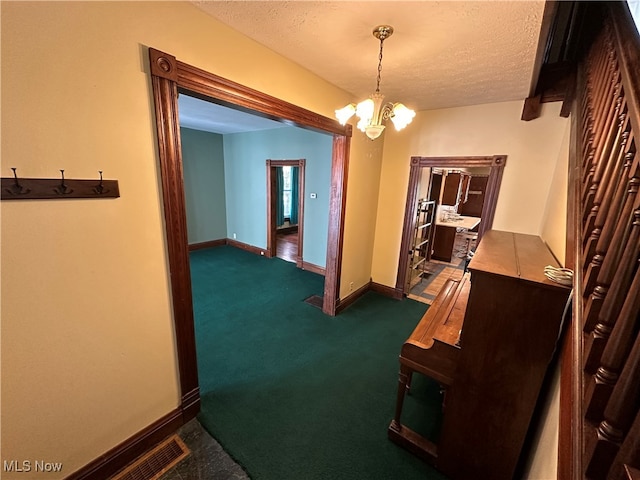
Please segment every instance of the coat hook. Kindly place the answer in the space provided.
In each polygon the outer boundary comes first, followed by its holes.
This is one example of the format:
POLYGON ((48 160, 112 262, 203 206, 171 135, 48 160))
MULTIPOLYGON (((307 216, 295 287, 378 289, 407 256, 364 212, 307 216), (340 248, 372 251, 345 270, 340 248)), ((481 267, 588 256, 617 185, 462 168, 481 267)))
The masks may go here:
POLYGON ((23 195, 28 194, 31 190, 22 186, 19 181, 17 176, 16 167, 11 167, 14 177, 14 183, 10 189, 5 189, 6 192, 12 195, 23 195))
POLYGON ((53 190, 59 195, 67 195, 73 192, 73 190, 68 188, 66 184, 65 185, 64 170, 62 169, 60 170, 61 174, 61 181, 60 185, 56 188, 53 190))
POLYGON ((16 171, 17 169, 16 167, 12 167, 11 169, 13 172, 14 177, 14 181, 15 187, 20 188, 22 188, 21 187, 18 180, 16 171))
POLYGON ((99 195, 104 194, 109 192, 109 190, 104 190, 102 171, 99 171, 100 179, 100 181, 98 185, 93 188, 94 192, 99 195))

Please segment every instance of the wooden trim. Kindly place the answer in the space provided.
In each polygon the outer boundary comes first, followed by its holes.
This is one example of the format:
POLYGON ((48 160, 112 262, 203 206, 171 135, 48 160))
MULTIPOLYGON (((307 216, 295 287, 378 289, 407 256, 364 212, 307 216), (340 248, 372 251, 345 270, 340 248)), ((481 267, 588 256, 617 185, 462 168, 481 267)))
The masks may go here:
POLYGON ((640 35, 636 29, 628 7, 621 2, 606 2, 612 20, 615 46, 620 64, 620 71, 622 75, 622 81, 627 101, 628 115, 634 132, 640 132, 640 77, 637 73, 640 69, 640 35))
POLYGON ((488 156, 448 157, 411 157, 409 178, 401 243, 398 264, 398 270, 395 289, 404 293, 407 270, 407 260, 411 239, 411 227, 413 220, 413 213, 416 207, 417 197, 417 189, 420 176, 420 169, 426 167, 435 168, 440 167, 446 169, 484 167, 490 168, 481 218, 482 218, 478 231, 478 242, 480 242, 483 234, 492 228, 503 172, 507 159, 506 155, 488 156))
POLYGON ((222 238, 224 239, 219 239, 202 242, 194 243, 188 245, 189 251, 193 251, 203 249, 217 247, 222 246, 227 244, 227 238, 222 238))
POLYGON ((332 316, 336 315, 337 304, 340 288, 340 281, 344 233, 344 226, 349 157, 350 147, 350 135, 333 135, 333 149, 331 175, 331 187, 329 207, 329 216, 330 220, 328 237, 325 284, 322 309, 324 313, 332 316))
POLYGON ((406 201, 400 250, 399 254, 398 267, 395 289, 404 292, 407 276, 407 265, 412 233, 414 227, 414 213, 417 207, 418 193, 418 184, 420 177, 421 166, 419 157, 412 157, 411 159, 406 201))
MULTIPOLYGON (((558 448, 558 459, 557 476, 558 480, 577 480, 581 478, 582 433, 580 428, 582 415, 582 401, 574 401, 581 398, 574 389, 576 381, 575 375, 579 375, 582 370, 582 361, 580 357, 581 347, 576 341, 580 342, 582 337, 581 328, 582 323, 578 312, 582 312, 582 295, 574 295, 571 323, 563 339, 561 355, 558 448)), ((582 114, 580 103, 574 97, 572 108, 574 114, 571 118, 570 133, 570 146, 568 172, 568 195, 566 252, 564 266, 575 271, 577 266, 582 264, 579 228, 580 224, 580 211, 578 201, 580 194, 581 183, 579 175, 579 151, 578 140, 579 136, 578 119, 582 114)), ((580 276, 573 277, 578 281, 580 276)))
POLYGON ((393 299, 400 300, 403 298, 403 294, 402 290, 371 281, 370 285, 370 290, 393 299))
POLYGON ((340 181, 332 183, 330 202, 327 266, 323 312, 334 316, 340 275, 344 221, 344 213, 351 126, 342 126, 336 121, 181 62, 169 54, 149 48, 150 75, 156 122, 156 128, 169 267, 181 396, 183 405, 188 405, 189 416, 196 414, 199 408, 199 392, 187 231, 178 110, 178 90, 183 91, 209 101, 213 99, 224 105, 260 114, 273 119, 282 119, 293 125, 333 134, 332 179, 340 181))
POLYGON ((182 163, 178 111, 178 94, 176 82, 177 68, 175 57, 150 48, 152 90, 154 99, 160 166, 169 267, 171 274, 171 288, 181 393, 183 395, 198 389, 198 379, 190 271, 188 247, 182 163))
POLYGON ((322 267, 308 262, 302 261, 301 261, 299 265, 297 264, 298 268, 305 270, 324 276, 326 276, 326 269, 322 267))
POLYGON ((342 126, 337 120, 319 114, 224 78, 177 60, 177 82, 180 88, 188 91, 190 95, 206 100, 214 98, 222 105, 234 107, 273 119, 284 119, 290 124, 301 127, 306 127, 340 136, 351 136, 351 125, 342 126))
POLYGON ((555 16, 558 9, 558 0, 548 0, 545 2, 538 43, 531 80, 529 91, 529 98, 535 96, 537 87, 545 57, 550 34, 552 29, 555 16))
POLYGON ((296 264, 300 267, 303 261, 304 219, 305 185, 305 178, 306 159, 288 160, 278 160, 266 159, 267 177, 267 249, 266 247, 267 256, 274 257, 277 255, 277 234, 287 229, 278 230, 276 225, 277 197, 273 194, 277 189, 277 185, 275 173, 275 168, 285 166, 299 167, 298 186, 298 196, 299 220, 296 227, 287 227, 297 231, 298 237, 296 259, 296 264))
POLYGON ((68 476, 65 480, 101 480, 109 478, 164 439, 173 433, 184 424, 182 410, 177 408, 137 433, 77 471, 68 476))
POLYGON ((342 312, 365 294, 370 290, 371 280, 369 282, 363 285, 363 286, 352 292, 346 297, 338 301, 337 309, 337 313, 342 312))
POLYGON ((267 250, 233 239, 226 238, 227 245, 244 250, 248 252, 253 253, 257 255, 266 256, 268 257, 267 250))

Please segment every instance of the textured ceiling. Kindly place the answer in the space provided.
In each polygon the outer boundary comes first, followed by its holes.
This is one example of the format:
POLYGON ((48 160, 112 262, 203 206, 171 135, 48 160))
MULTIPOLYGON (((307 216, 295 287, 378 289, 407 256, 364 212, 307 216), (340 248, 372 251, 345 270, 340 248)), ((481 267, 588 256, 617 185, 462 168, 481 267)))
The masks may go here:
POLYGON ((192 0, 194 4, 217 19, 269 48, 294 61, 360 99, 365 98, 375 90, 379 44, 371 32, 377 24, 391 24, 396 31, 384 44, 384 52, 381 91, 389 101, 399 101, 416 110, 424 110, 523 99, 528 96, 545 1, 368 1, 222 1, 192 0))
MULTIPOLYGON (((364 99, 375 90, 379 44, 371 32, 377 24, 391 24, 396 31, 384 44, 384 52, 381 91, 389 101, 402 102, 417 111, 523 99, 528 96, 545 1, 368 1, 226 1, 192 0, 195 5, 217 19, 271 49, 292 60, 360 99, 364 99)), ((182 126, 224 134, 280 127, 284 124, 187 97, 180 96, 180 121, 182 126)))

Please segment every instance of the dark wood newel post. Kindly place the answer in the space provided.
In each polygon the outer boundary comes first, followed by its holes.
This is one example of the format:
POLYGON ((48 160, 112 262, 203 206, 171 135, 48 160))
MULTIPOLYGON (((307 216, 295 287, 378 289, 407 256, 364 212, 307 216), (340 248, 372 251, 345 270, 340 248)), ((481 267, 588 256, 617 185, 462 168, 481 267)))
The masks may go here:
POLYGON ((186 220, 181 151, 178 114, 178 67, 175 57, 150 48, 149 54, 158 138, 158 150, 162 181, 162 192, 166 224, 167 242, 172 291, 172 301, 176 334, 181 393, 181 407, 183 414, 183 421, 188 421, 198 413, 200 408, 200 398, 197 371, 191 285, 186 220))

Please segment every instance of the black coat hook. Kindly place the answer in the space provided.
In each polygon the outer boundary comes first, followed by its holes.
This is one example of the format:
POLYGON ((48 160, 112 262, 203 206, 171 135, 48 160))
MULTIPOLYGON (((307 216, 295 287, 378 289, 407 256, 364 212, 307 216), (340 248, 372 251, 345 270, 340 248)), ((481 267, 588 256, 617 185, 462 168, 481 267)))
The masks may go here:
POLYGON ((23 195, 28 194, 31 190, 22 186, 19 181, 17 176, 16 167, 10 167, 13 172, 14 181, 10 188, 6 188, 5 191, 10 195, 23 195))
POLYGON ((59 195, 67 195, 73 192, 73 190, 67 187, 66 183, 65 185, 64 170, 62 169, 60 170, 61 174, 61 181, 60 185, 56 188, 53 190, 59 195))
POLYGON ((109 192, 109 190, 104 188, 103 181, 102 171, 99 171, 100 178, 99 185, 95 186, 93 190, 96 194, 100 195, 105 194, 109 192))

